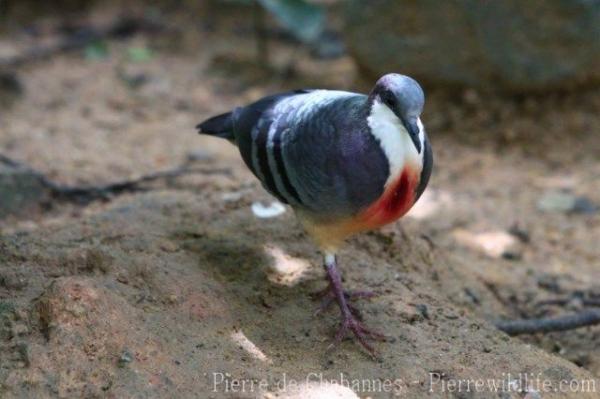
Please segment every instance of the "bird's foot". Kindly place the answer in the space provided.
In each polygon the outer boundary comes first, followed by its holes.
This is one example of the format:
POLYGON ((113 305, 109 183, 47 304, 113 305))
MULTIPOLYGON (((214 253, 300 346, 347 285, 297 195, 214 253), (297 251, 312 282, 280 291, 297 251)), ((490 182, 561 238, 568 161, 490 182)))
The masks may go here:
MULTIPOLYGON (((321 304, 317 308, 314 313, 315 316, 319 315, 329 308, 329 307, 336 302, 337 296, 334 288, 331 284, 325 289, 312 294, 313 299, 321 299, 321 304)), ((347 305, 352 314, 362 321, 362 316, 359 310, 349 302, 359 299, 367 299, 376 296, 376 293, 372 291, 360 290, 355 291, 351 290, 343 290, 343 294, 347 302, 347 305)))
POLYGON ((329 345, 328 350, 333 349, 339 345, 349 332, 352 332, 360 344, 375 358, 376 356, 376 352, 372 345, 368 341, 369 339, 381 341, 386 341, 386 336, 385 335, 367 327, 358 318, 349 312, 347 314, 343 315, 341 324, 334 338, 334 341, 329 345))
POLYGON ((374 347, 367 341, 370 339, 386 341, 386 337, 382 334, 366 327, 363 323, 358 310, 349 303, 349 300, 355 298, 367 298, 372 297, 374 293, 366 291, 360 291, 350 292, 343 289, 340 272, 337 269, 337 263, 334 255, 330 255, 325 257, 325 268, 329 282, 329 286, 325 293, 320 296, 325 297, 318 313, 327 308, 334 300, 338 304, 342 318, 341 326, 339 328, 329 349, 335 348, 346 336, 351 331, 359 343, 374 358, 376 358, 376 353, 374 347))

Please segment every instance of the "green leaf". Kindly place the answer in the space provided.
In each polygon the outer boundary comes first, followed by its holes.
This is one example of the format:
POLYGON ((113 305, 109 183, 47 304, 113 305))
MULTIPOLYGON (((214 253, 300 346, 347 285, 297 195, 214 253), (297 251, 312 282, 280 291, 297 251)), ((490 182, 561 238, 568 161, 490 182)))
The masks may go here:
POLYGON ((128 49, 128 56, 131 61, 136 62, 146 62, 152 59, 153 55, 152 50, 147 47, 132 47, 128 49))
POLYGON ((322 7, 309 3, 304 0, 256 0, 275 17, 282 26, 288 30, 299 39, 305 42, 312 42, 318 39, 324 28, 325 22, 325 14, 322 7))
POLYGON ((84 55, 86 59, 91 60, 100 60, 104 59, 108 57, 108 47, 106 43, 102 41, 95 41, 86 46, 84 50, 84 55))

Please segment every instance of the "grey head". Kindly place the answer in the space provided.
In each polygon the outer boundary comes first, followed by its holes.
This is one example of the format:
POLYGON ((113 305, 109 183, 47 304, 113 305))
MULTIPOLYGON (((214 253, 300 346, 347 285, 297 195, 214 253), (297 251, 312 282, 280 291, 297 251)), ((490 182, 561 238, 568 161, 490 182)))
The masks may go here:
POLYGON ((376 83, 369 96, 369 100, 371 104, 375 101, 379 101, 386 105, 400 120, 406 129, 418 152, 421 153, 421 143, 419 137, 419 130, 418 121, 424 106, 424 93, 421 87, 416 80, 408 76, 394 73, 383 75, 376 83))

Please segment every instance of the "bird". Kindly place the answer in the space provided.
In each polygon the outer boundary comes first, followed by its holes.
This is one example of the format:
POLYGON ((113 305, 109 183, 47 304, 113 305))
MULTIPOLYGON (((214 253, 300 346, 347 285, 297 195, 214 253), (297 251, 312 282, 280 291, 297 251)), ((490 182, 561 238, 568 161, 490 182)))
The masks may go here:
POLYGON ((311 236, 323 255, 323 264, 329 285, 321 294, 323 301, 318 313, 336 301, 341 314, 341 322, 330 347, 335 347, 350 334, 373 356, 376 352, 371 341, 386 341, 386 336, 366 326, 359 312, 350 300, 375 295, 368 291, 348 291, 344 289, 337 255, 342 244, 353 235, 378 228, 393 222, 405 215, 423 193, 429 181, 433 166, 433 155, 430 143, 420 116, 425 102, 424 91, 416 80, 406 75, 391 72, 379 78, 368 94, 322 89, 302 89, 267 96, 250 104, 210 118, 197 125, 199 133, 226 139, 237 146, 245 164, 270 194, 291 207, 307 233, 311 236))

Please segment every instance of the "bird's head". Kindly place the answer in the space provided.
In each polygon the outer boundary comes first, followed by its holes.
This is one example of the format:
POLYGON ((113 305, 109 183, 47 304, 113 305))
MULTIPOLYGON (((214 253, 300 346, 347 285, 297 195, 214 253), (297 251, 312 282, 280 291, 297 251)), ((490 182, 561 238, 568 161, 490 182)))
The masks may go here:
POLYGON ((372 107, 383 108, 387 108, 391 113, 383 111, 385 115, 381 117, 397 118, 407 132, 419 154, 421 151, 421 142, 419 136, 420 131, 419 122, 419 118, 423 108, 424 102, 424 92, 418 83, 410 77, 404 75, 393 73, 385 75, 378 80, 373 89, 369 97, 372 103, 372 107))

